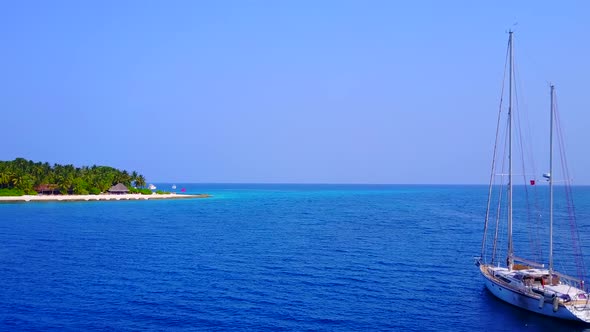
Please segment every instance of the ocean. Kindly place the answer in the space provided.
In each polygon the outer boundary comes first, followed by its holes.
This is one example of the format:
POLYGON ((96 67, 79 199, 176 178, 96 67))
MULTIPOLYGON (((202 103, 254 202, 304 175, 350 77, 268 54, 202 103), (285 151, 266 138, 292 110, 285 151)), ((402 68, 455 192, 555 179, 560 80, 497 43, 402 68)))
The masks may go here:
MULTIPOLYGON (((207 199, 95 202, 0 203, 0 331, 87 331, 96 330, 127 331, 150 330, 181 331, 575 331, 583 331, 588 326, 553 320, 513 307, 498 300, 486 290, 473 259, 480 253, 487 194, 487 186, 369 185, 315 185, 177 184, 177 192, 186 187, 187 193, 208 193, 214 196, 207 199)), ((574 187, 582 248, 590 256, 590 187, 574 187)), ((172 184, 159 184, 165 190, 172 184)))

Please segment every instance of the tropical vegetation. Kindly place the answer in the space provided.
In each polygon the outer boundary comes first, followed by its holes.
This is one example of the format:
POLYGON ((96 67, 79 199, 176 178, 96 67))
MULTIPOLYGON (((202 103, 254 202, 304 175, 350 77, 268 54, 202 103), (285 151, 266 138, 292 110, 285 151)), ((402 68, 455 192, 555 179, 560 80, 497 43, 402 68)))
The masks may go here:
POLYGON ((31 194, 37 194, 39 190, 49 190, 64 194, 99 194, 105 192, 112 186, 118 183, 122 183, 132 191, 141 192, 146 185, 146 178, 135 171, 131 173, 108 166, 88 166, 76 167, 70 164, 65 165, 34 162, 20 157, 12 161, 0 161, 0 196, 31 194))

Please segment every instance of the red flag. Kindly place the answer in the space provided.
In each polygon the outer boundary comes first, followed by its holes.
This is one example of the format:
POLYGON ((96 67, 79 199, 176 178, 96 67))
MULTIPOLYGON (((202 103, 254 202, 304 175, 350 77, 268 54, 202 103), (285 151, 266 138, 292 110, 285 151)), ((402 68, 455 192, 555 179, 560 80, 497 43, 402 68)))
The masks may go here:
POLYGON ((530 180, 530 184, 533 185, 535 185, 535 180, 530 180))
POLYGON ((182 187, 181 192, 186 192, 186 190, 187 189, 183 188, 182 187))

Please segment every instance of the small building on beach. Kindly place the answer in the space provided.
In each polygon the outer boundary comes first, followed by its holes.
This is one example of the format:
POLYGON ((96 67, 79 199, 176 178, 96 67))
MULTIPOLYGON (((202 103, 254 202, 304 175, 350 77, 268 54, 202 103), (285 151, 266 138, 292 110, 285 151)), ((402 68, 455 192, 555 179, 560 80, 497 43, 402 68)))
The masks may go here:
POLYGON ((43 195, 50 195, 59 194, 59 186, 56 184, 41 184, 34 188, 37 193, 43 195))
POLYGON ((122 183, 118 183, 110 188, 108 191, 111 194, 125 194, 129 193, 129 189, 124 185, 122 183))

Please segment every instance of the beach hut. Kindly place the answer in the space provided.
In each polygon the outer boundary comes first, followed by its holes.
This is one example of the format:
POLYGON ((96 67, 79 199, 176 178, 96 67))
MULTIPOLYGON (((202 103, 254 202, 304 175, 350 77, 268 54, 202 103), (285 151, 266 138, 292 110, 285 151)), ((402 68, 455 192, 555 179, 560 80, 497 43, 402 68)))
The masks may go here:
POLYGON ((44 195, 48 194, 52 195, 58 193, 59 193, 59 186, 56 184, 40 184, 35 188, 35 192, 36 190, 38 194, 44 195))
POLYGON ((110 188, 108 191, 109 193, 114 194, 127 194, 129 191, 127 187, 121 183, 118 183, 110 188))

